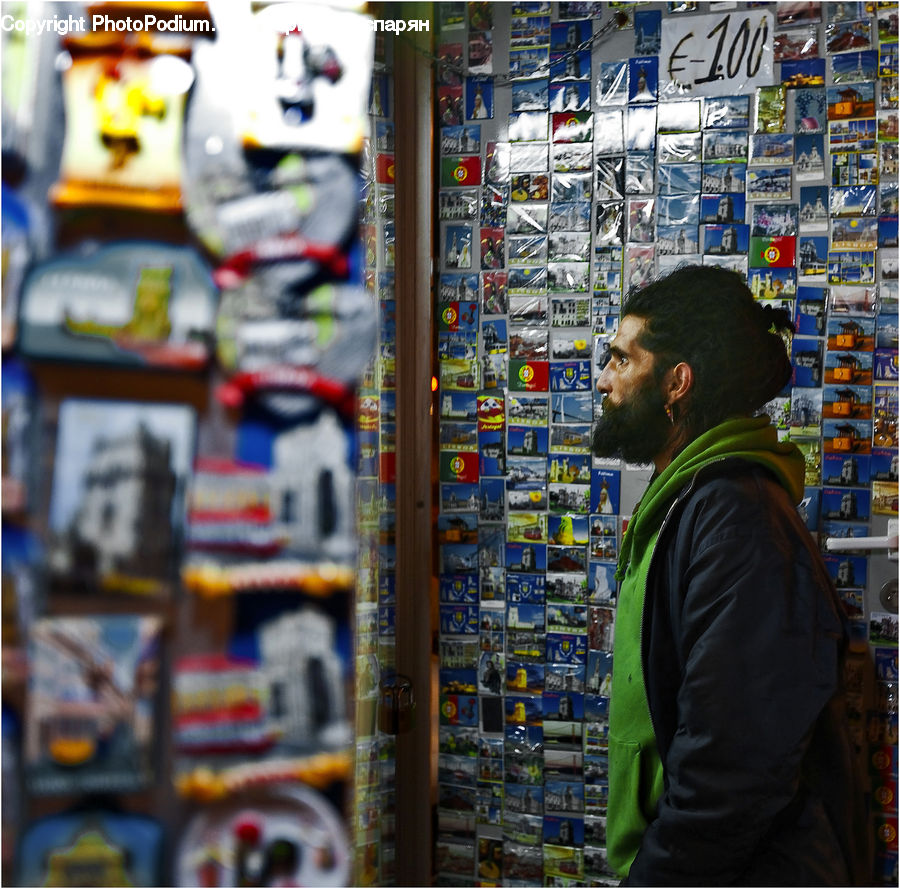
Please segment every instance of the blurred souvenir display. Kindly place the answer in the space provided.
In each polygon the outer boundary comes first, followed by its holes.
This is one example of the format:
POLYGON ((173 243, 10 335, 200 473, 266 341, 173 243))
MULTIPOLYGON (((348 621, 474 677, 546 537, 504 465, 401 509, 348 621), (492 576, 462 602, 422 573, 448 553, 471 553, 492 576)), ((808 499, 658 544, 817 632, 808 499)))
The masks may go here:
POLYGON ((897 884, 898 638, 896 567, 882 547, 897 535, 898 153, 897 2, 618 3, 578 2, 367 4, 344 0, 42 3, 20 0, 2 4, 3 828, 2 881, 24 885, 393 886, 405 861, 396 779, 417 688, 434 688, 428 786, 417 788, 434 808, 434 848, 416 850, 435 886, 617 885, 607 861, 608 729, 621 537, 652 469, 591 455, 591 425, 603 410, 596 383, 616 335, 625 294, 684 263, 723 266, 742 275, 757 300, 792 313, 791 383, 763 409, 806 458, 802 519, 820 544, 849 621, 852 648, 845 669, 854 739, 868 778, 876 883, 897 884), (397 527, 410 527, 409 477, 430 483, 431 588, 405 589, 397 527), (399 676, 411 595, 429 601, 428 676, 399 676), (398 455, 413 388, 430 385, 433 395, 423 453, 398 455), (413 59, 433 82, 433 108, 397 108, 394 71, 413 59), (408 182, 428 168, 433 201, 417 206, 408 182), (409 355, 432 358, 422 379, 396 378, 409 355), (433 287, 406 287, 409 260, 428 269, 433 287), (428 317, 434 328, 411 331, 410 318, 428 317))
POLYGON ((26 885, 353 885, 358 862, 368 860, 368 884, 379 881, 382 855, 359 858, 354 741, 356 565, 361 546, 357 525, 357 390, 375 355, 377 305, 364 286, 359 233, 361 164, 368 131, 374 37, 370 17, 344 3, 129 2, 114 3, 12 3, 3 7, 3 350, 4 880, 26 885))

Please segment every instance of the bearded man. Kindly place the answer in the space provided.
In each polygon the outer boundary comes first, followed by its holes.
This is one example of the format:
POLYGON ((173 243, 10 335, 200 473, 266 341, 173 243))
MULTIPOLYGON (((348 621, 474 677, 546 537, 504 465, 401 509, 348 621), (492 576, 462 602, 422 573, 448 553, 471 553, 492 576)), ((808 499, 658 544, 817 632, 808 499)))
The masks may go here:
POLYGON ((713 267, 687 266, 629 295, 597 387, 606 397, 591 440, 594 454, 654 465, 654 474, 630 521, 621 545, 609 733, 608 861, 628 885, 871 886, 871 830, 846 717, 842 680, 848 629, 841 605, 813 538, 795 512, 804 490, 804 459, 795 445, 781 441, 761 408, 789 383, 791 368, 782 335, 792 330, 789 313, 757 303, 737 273, 713 267))

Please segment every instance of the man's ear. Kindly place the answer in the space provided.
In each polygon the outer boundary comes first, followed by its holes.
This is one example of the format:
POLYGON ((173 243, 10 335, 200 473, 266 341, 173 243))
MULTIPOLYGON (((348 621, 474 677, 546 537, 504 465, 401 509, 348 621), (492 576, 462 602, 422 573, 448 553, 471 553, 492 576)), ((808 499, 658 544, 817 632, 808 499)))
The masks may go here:
POLYGON ((668 405, 673 405, 684 400, 692 390, 694 383, 693 371, 690 365, 682 361, 675 365, 670 371, 668 375, 666 395, 668 405))

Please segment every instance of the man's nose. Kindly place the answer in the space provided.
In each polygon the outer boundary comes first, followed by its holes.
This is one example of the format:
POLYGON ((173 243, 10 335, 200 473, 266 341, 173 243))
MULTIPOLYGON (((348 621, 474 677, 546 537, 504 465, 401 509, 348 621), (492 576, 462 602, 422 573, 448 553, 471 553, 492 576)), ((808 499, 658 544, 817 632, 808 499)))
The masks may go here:
POLYGON ((609 365, 607 364, 603 369, 597 379, 596 386, 597 391, 607 395, 610 390, 608 375, 608 371, 609 365))

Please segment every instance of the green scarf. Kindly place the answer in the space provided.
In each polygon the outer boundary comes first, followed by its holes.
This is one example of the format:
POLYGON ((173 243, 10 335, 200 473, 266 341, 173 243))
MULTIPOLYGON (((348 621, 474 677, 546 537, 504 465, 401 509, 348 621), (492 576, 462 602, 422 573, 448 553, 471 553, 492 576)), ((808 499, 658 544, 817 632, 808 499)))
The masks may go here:
POLYGON ((634 558, 640 559, 649 539, 658 529, 669 507, 677 495, 703 466, 725 458, 739 458, 762 464, 772 471, 791 496, 794 503, 799 503, 803 496, 805 468, 802 454, 793 443, 777 441, 777 432, 766 415, 754 417, 730 419, 707 431, 692 442, 658 475, 651 482, 634 511, 622 541, 616 576, 617 580, 623 580, 628 563, 634 558))
POLYGON ((653 479, 635 510, 623 540, 616 576, 620 583, 615 622, 615 640, 608 743, 609 751, 609 784, 607 838, 608 862, 619 875, 626 876, 640 847, 642 836, 653 817, 664 786, 663 767, 658 754, 644 682, 641 649, 641 626, 650 561, 663 520, 675 498, 701 468, 727 458, 741 458, 765 465, 772 470, 797 503, 803 495, 804 459, 795 445, 777 442, 777 435, 767 416, 729 420, 706 432, 681 452, 665 470, 653 479))

